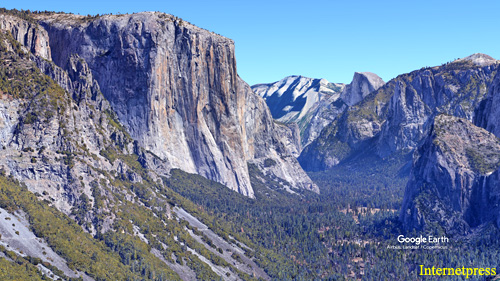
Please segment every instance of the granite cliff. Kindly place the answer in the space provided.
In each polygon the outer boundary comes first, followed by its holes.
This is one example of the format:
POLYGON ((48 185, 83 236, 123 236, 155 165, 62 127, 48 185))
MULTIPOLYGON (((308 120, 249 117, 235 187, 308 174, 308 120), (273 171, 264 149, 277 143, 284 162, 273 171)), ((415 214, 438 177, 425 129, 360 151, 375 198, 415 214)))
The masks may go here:
POLYGON ((383 158, 399 153, 411 153, 428 134, 434 117, 441 113, 446 113, 472 121, 476 118, 477 110, 482 106, 489 88, 498 70, 499 62, 483 54, 477 54, 458 60, 439 66, 420 69, 407 74, 400 75, 377 90, 368 95, 360 102, 352 106, 334 121, 323 129, 319 137, 302 151, 299 161, 304 169, 316 171, 328 169, 350 156, 357 155, 370 151, 383 158))
POLYGON ((500 74, 498 71, 491 85, 488 94, 477 109, 476 112, 476 116, 474 119, 474 124, 483 128, 494 134, 498 137, 500 137, 500 74))
POLYGON ((49 38, 47 33, 44 29, 40 27, 36 21, 23 19, 13 15, 5 14, 0 14, 0 29, 2 30, 9 31, 13 38, 24 46, 33 54, 49 60, 51 59, 51 55, 49 43, 49 38))
POLYGON ((287 149, 263 100, 252 92, 249 86, 237 76, 233 41, 197 27, 172 16, 160 13, 148 12, 129 15, 110 15, 93 18, 64 14, 41 14, 36 17, 48 34, 52 59, 56 65, 63 66, 73 54, 78 54, 88 65, 103 94, 132 138, 142 147, 166 161, 166 166, 198 174, 221 183, 245 195, 253 197, 253 191, 249 179, 247 163, 255 164, 265 172, 287 183, 288 187, 318 190, 287 149), (264 165, 266 158, 277 163, 271 167, 264 165))
POLYGON ((406 190, 400 214, 400 218, 405 229, 409 232, 413 229, 430 231, 434 232, 443 231, 450 235, 457 234, 463 235, 470 233, 473 228, 486 223, 493 222, 498 228, 500 224, 499 208, 500 198, 500 139, 491 133, 481 128, 475 126, 468 120, 448 115, 438 115, 434 120, 430 134, 416 151, 413 160, 412 172, 406 190))
POLYGON ((379 76, 373 73, 369 72, 355 72, 352 82, 346 86, 342 92, 341 97, 344 102, 349 106, 353 106, 363 100, 367 95, 383 86, 385 83, 379 76))
MULTIPOLYGON (((466 234, 483 224, 492 222, 498 227, 500 223, 498 212, 499 190, 500 145, 498 126, 499 88, 500 76, 497 71, 486 94, 476 108, 471 121, 455 117, 441 115, 435 118, 431 131, 422 144, 415 152, 411 177, 406 190, 400 217, 406 230, 417 229, 431 229, 437 225, 442 225, 444 230, 449 233, 466 234)), ((476 55, 472 56, 480 66, 489 65, 495 62, 491 57, 476 55)))
MULTIPOLYGON (((131 130, 121 124, 141 124, 134 110, 138 102, 129 106, 131 123, 122 122, 114 107, 120 108, 117 100, 114 105, 106 97, 97 75, 85 58, 76 53, 58 54, 52 40, 58 40, 33 17, 79 19, 82 25, 99 19, 54 13, 35 14, 4 10, 0 14, 0 167, 0 205, 2 216, 11 216, 0 223, 0 231, 4 239, 0 243, 0 252, 19 262, 27 260, 26 270, 44 262, 37 274, 65 278, 82 278, 86 280, 125 280, 129 278, 148 280, 239 280, 253 277, 270 278, 265 271, 243 253, 253 250, 234 235, 228 239, 229 230, 199 214, 192 202, 172 191, 171 186, 179 183, 168 181, 173 159, 146 149, 140 138, 134 139, 139 129, 131 130), (204 223, 189 214, 197 213, 204 223), (9 223, 12 216, 16 224, 9 223)), ((239 150, 221 160, 233 165, 236 160, 246 167, 247 161, 265 172, 267 177, 280 180, 285 187, 315 187, 306 176, 296 181, 307 185, 292 185, 302 171, 274 130, 283 129, 275 126, 263 100, 252 92, 249 86, 238 78, 235 72, 221 63, 217 56, 205 70, 215 79, 222 75, 227 84, 216 84, 214 79, 202 88, 206 95, 199 101, 191 100, 188 91, 177 93, 169 105, 178 108, 185 118, 208 115, 204 129, 217 136, 195 139, 203 134, 189 126, 192 119, 164 125, 187 126, 184 130, 194 134, 192 139, 177 134, 176 141, 190 142, 194 148, 213 145, 228 153, 236 146, 239 150), (202 103, 212 109, 196 111, 202 103), (243 104, 241 108, 229 107, 243 104), (233 78, 224 75, 234 73, 233 78)), ((168 21, 174 17, 157 13, 136 14, 140 19, 151 17, 168 21)), ((134 71, 122 81, 125 85, 136 78, 141 79, 140 73, 134 71)), ((158 112, 149 112, 148 116, 158 115, 160 111, 178 111, 164 107, 154 107, 158 112)), ((247 193, 239 184, 235 189, 248 196, 252 196, 251 187, 247 193)), ((176 87, 189 87, 175 75, 176 87)), ((125 69, 110 62, 112 70, 125 69)), ((205 185, 215 185, 210 181, 197 179, 205 185)), ((136 94, 131 92, 131 96, 123 99, 132 101, 136 94)), ((195 176, 181 172, 189 180, 195 176)), ((213 35, 225 42, 229 40, 213 35)), ((186 160, 193 155, 189 151, 186 160)))
POLYGON ((315 140, 319 135, 323 128, 327 126, 331 123, 347 108, 359 102, 371 92, 376 90, 384 85, 384 81, 375 74, 368 72, 360 73, 356 72, 351 83, 347 85, 340 83, 331 83, 324 79, 314 79, 301 76, 290 76, 273 83, 252 85, 252 89, 264 99, 269 107, 274 118, 278 121, 288 125, 293 124, 297 124, 300 131, 300 139, 295 140, 301 144, 297 149, 300 155, 300 151, 315 140))

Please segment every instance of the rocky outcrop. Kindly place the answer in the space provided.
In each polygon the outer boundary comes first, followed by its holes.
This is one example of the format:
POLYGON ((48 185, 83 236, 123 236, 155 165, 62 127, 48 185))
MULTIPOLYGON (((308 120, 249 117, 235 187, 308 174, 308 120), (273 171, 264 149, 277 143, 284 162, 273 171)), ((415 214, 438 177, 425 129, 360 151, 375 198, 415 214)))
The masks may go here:
POLYGON ((51 53, 49 43, 49 38, 47 32, 42 28, 34 21, 29 21, 18 18, 18 17, 6 14, 0 14, 0 30, 4 30, 9 31, 13 38, 19 42, 24 46, 33 54, 49 60, 51 59, 51 53))
MULTIPOLYGON (((30 191, 38 194, 50 202, 61 211, 69 215, 75 205, 79 204, 79 199, 83 194, 88 198, 93 198, 92 183, 101 181, 102 173, 118 171, 129 176, 132 182, 142 181, 141 177, 131 170, 123 160, 110 161, 108 153, 115 152, 133 155, 139 159, 144 168, 150 168, 152 178, 158 179, 158 174, 162 175, 167 174, 169 167, 155 156, 139 147, 120 124, 108 101, 103 97, 99 86, 85 60, 74 53, 59 67, 47 59, 44 53, 29 48, 30 41, 15 42, 10 29, 0 31, 0 43, 9 51, 2 53, 0 64, 9 81, 18 81, 18 84, 3 84, 0 102, 0 144, 3 148, 0 152, 0 165, 5 171, 27 185, 30 191), (21 43, 28 44, 19 49, 13 45, 21 43)), ((18 31, 17 36, 28 39, 33 29, 47 37, 43 28, 25 20, 9 15, 0 16, 12 20, 3 25, 18 31), (32 29, 21 28, 32 24, 32 29)), ((79 221, 91 221, 97 214, 89 214, 79 221)), ((104 205, 99 212, 104 214, 109 206, 104 205)), ((98 231, 91 223, 88 232, 98 231)), ((100 230, 105 231, 107 226, 100 230)))
POLYGON ((489 89, 487 97, 478 108, 475 120, 475 125, 482 127, 496 135, 498 137, 500 137, 500 72, 497 72, 496 76, 489 89))
MULTIPOLYGON (((86 61, 77 54, 71 54, 58 66, 51 61, 32 53, 13 38, 10 32, 0 29, 0 143, 0 179, 2 183, 2 206, 9 217, 15 212, 18 217, 27 217, 23 225, 16 226, 9 222, 6 236, 14 235, 20 239, 3 239, 2 244, 21 256, 28 254, 41 259, 51 269, 41 268, 45 275, 59 278, 50 272, 55 267, 71 277, 83 276, 83 280, 114 280, 137 276, 134 269, 129 268, 120 257, 120 250, 110 244, 140 248, 141 264, 148 268, 154 268, 154 272, 142 271, 143 279, 156 275, 161 279, 182 280, 207 279, 200 276, 200 266, 214 270, 209 279, 236 280, 241 272, 267 280, 271 278, 250 259, 236 259, 228 249, 243 254, 243 250, 229 246, 222 237, 210 232, 211 238, 207 240, 198 231, 193 234, 193 221, 187 230, 172 215, 172 205, 193 204, 187 199, 171 193, 164 181, 171 167, 159 157, 141 147, 121 124, 111 106, 101 92, 98 82, 86 61), (184 261, 192 257, 192 263, 179 265, 180 256, 164 250, 175 248, 180 249, 183 244, 182 254, 189 253, 184 261), (62 238, 63 243, 58 242, 62 231, 64 237, 78 237, 79 245, 77 251, 65 242, 75 239, 62 238), (106 270, 102 271, 93 266, 106 260, 106 270), (216 251, 211 241, 224 246, 224 250, 216 251), (212 254, 216 255, 218 261, 225 260, 223 264, 212 262, 212 254), (114 252, 106 258, 93 258, 114 252), (202 242, 188 241, 193 238, 202 242), (177 236, 171 235, 174 228, 177 236), (209 257, 205 251, 212 251, 209 257), (74 264, 74 257, 80 261, 74 264)), ((273 130, 273 121, 269 113, 254 113, 263 119, 254 120, 250 115, 245 121, 254 124, 248 135, 257 139, 264 130, 273 130)), ((278 148, 284 159, 276 165, 299 165, 286 159, 287 152, 280 140, 274 137, 255 141, 255 147, 278 148)), ((247 99, 249 105, 265 109, 263 100, 254 95, 255 99, 247 99)), ((251 92, 248 85, 239 80, 240 87, 251 92)), ((22 16, 29 18, 31 14, 23 11, 22 16)), ((61 272, 54 272, 66 279, 61 272)), ((205 231, 209 231, 206 225, 202 225, 205 231)), ((240 242, 246 250, 252 250, 240 242)), ((249 148, 245 153, 254 153, 249 148)), ((184 216, 190 215, 183 210, 184 216)))
POLYGON ((346 106, 339 98, 341 92, 345 85, 338 83, 331 83, 324 79, 316 79, 299 76, 290 76, 273 83, 252 85, 252 90, 265 99, 269 107, 274 118, 278 121, 287 124, 298 124, 300 131, 300 141, 301 145, 298 149, 300 154, 301 147, 305 147, 317 137, 323 128, 334 120, 336 116, 342 112, 346 106))
POLYGON ((379 76, 373 73, 369 72, 355 72, 352 82, 346 86, 342 92, 341 97, 344 102, 349 106, 353 106, 361 101, 370 93, 382 87, 385 83, 379 76))
POLYGON ((275 127, 279 134, 282 138, 284 144, 287 150, 295 157, 299 156, 302 149, 301 140, 300 129, 297 123, 275 123, 275 127))
MULTIPOLYGON (((98 182, 107 183, 102 174, 118 171, 133 176, 128 167, 123 161, 109 161, 103 154, 108 148, 128 154, 139 151, 125 131, 113 119, 114 114, 109 104, 102 95, 85 61, 76 55, 71 56, 65 63, 69 70, 64 70, 42 57, 21 51, 17 53, 10 51, 1 54, 0 67, 8 80, 18 82, 3 84, 0 102, 0 144, 4 147, 0 152, 0 168, 25 184, 32 191, 64 213, 70 215, 75 205, 78 205, 81 197, 94 198, 93 187, 98 182)), ((89 212, 77 219, 82 223, 91 221, 100 213, 106 212, 109 205, 105 203, 97 213, 89 212)), ((104 225, 100 223, 89 224, 86 230, 92 233, 108 230, 109 225, 104 225)), ((11 43, 8 33, 0 32, 2 47, 11 43)), ((141 177, 137 175, 136 180, 141 181, 141 177)), ((16 49, 11 46, 6 49, 16 49)))
POLYGON ((76 53, 87 62, 102 92, 132 137, 142 147, 166 161, 168 166, 198 174, 221 183, 248 196, 254 197, 248 174, 247 162, 260 162, 262 157, 275 159, 281 171, 289 171, 288 183, 291 187, 318 190, 308 177, 300 178, 293 173, 302 171, 299 164, 285 160, 290 154, 276 132, 272 117, 264 103, 237 75, 233 41, 194 26, 170 15, 150 12, 130 15, 110 15, 93 18, 63 14, 37 15, 43 27, 48 31, 53 61, 63 67, 70 56, 76 53))
POLYGON ((351 107, 338 118, 338 122, 332 123, 324 129, 318 139, 313 142, 310 149, 305 149, 299 158, 302 166, 307 170, 320 170, 327 169, 354 153, 361 153, 367 149, 373 150, 380 156, 384 158, 395 153, 411 153, 428 134, 434 117, 438 114, 445 113, 473 121, 477 113, 477 109, 481 107, 494 77, 499 67, 497 60, 484 60, 485 55, 474 55, 438 67, 426 68, 398 76, 376 91, 366 96, 364 100, 351 107))
POLYGON ((477 66, 483 67, 498 63, 498 60, 497 60, 490 56, 485 54, 480 53, 476 53, 461 59, 458 59, 454 62, 459 63, 471 63, 477 66))
POLYGON ((483 129, 475 126, 468 120, 447 115, 440 115, 435 118, 429 135, 420 147, 415 152, 410 180, 407 185, 400 215, 404 228, 408 231, 414 229, 435 231, 441 228, 449 234, 466 234, 473 228, 492 221, 500 227, 500 169, 500 139, 483 129))
POLYGON ((407 150, 413 150, 427 133, 433 117, 440 113, 446 113, 472 121, 474 120, 476 110, 484 99, 499 65, 494 61, 489 64, 477 64, 475 55, 456 61, 438 68, 434 68, 420 72, 411 80, 399 82, 396 86, 388 108, 388 117, 379 138, 379 153, 384 156, 396 151, 407 150))

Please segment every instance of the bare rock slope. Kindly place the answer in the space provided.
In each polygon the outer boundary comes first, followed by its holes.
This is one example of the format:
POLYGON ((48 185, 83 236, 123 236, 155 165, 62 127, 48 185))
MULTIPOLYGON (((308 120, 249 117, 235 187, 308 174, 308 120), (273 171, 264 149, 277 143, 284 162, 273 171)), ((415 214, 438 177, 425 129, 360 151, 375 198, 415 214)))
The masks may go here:
POLYGON ((160 13, 146 12, 131 15, 107 16, 90 19, 82 16, 62 14, 39 15, 38 18, 50 37, 50 45, 53 61, 58 65, 63 65, 71 55, 76 53, 87 62, 102 92, 132 137, 142 147, 167 161, 167 166, 198 174, 221 183, 245 195, 254 197, 248 174, 247 162, 254 163, 263 170, 287 182, 291 187, 318 190, 286 148, 281 136, 277 134, 272 117, 263 100, 252 92, 249 86, 237 76, 233 41, 192 25, 172 16, 160 13), (268 157, 277 163, 271 168, 265 167, 263 163, 268 157))
POLYGON ((295 139, 300 145, 297 150, 299 152, 316 138, 324 127, 334 120, 334 118, 344 110, 346 106, 340 99, 340 94, 346 85, 338 83, 331 83, 324 79, 316 79, 299 76, 289 76, 279 81, 272 83, 252 85, 252 88, 257 94, 264 98, 271 111, 273 117, 278 121, 288 125, 297 124, 301 134, 295 139))
POLYGON ((500 140, 490 132, 475 126, 468 120, 447 115, 439 115, 434 120, 433 127, 430 134, 415 153, 410 181, 407 186, 400 216, 406 230, 427 229, 432 230, 443 229, 449 234, 468 234, 472 228, 491 221, 500 226, 499 206, 500 198, 500 140))
POLYGON ((369 150, 384 158, 397 153, 411 153, 428 134, 435 116, 444 113, 467 119, 472 122, 478 118, 478 109, 483 108, 487 94, 500 65, 498 61, 480 53, 439 66, 426 68, 400 75, 393 79, 377 90, 369 94, 360 102, 352 106, 334 121, 323 129, 319 137, 303 150, 299 159, 305 170, 327 170, 349 156, 362 154, 369 150))
MULTIPOLYGON (((270 279, 251 259, 237 259, 222 250, 214 250, 206 238, 191 225, 180 220, 173 213, 172 208, 176 203, 193 212, 189 201, 173 193, 163 182, 172 166, 167 159, 143 148, 139 140, 132 138, 103 94, 95 73, 83 57, 73 52, 59 58, 58 65, 49 59, 55 57, 57 48, 42 44, 43 48, 32 48, 31 34, 36 33, 40 42, 49 42, 54 38, 27 13, 20 14, 30 20, 0 13, 0 20, 5 19, 0 30, 0 148, 0 204, 9 214, 23 213, 27 220, 22 224, 2 224, 2 245, 12 247, 13 253, 0 247, 0 256, 10 255, 10 259, 24 259, 36 265, 40 256, 43 263, 40 274, 51 275, 50 270, 63 278, 80 275, 86 280, 123 280, 127 277, 148 280, 240 280, 240 274, 270 279), (137 271, 135 267, 140 263, 143 270, 137 271), (130 252, 138 253, 131 258, 130 252)), ((279 157, 281 162, 266 168, 290 183, 294 178, 293 170, 283 172, 285 164, 300 168, 269 126, 265 127, 266 112, 264 101, 254 94, 244 82, 235 78, 239 89, 247 105, 256 107, 251 116, 245 115, 255 127, 248 126, 245 134, 256 138, 243 139, 222 131, 213 131, 234 141, 251 143, 263 151, 246 147, 252 152, 254 164, 258 165, 270 157, 279 157), (281 149, 274 155, 272 149, 281 149), (266 131, 261 138, 261 129, 266 131)), ((213 113, 223 119, 235 117, 226 112, 228 105, 220 101, 213 113)), ((211 237, 221 241, 228 231, 212 227, 211 237)), ((81 18, 73 15, 44 14, 48 17, 81 18)), ((223 139, 221 147, 229 150, 229 139, 223 139)), ((180 102, 189 103, 189 97, 182 96, 180 102)), ((185 108, 184 114, 203 114, 195 110, 190 113, 185 108)), ((234 158, 225 158, 229 163, 234 158)))

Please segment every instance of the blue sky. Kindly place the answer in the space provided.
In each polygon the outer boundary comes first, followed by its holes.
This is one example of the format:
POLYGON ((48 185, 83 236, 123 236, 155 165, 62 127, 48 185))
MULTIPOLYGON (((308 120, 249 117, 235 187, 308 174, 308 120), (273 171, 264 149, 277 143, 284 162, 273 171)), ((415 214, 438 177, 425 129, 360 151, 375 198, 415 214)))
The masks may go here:
POLYGON ((300 75, 317 78, 324 78, 332 82, 350 83, 354 71, 369 71, 377 74, 387 81, 396 76, 426 66, 433 66, 478 52, 486 53, 500 60, 500 26, 499 22, 500 1, 438 1, 328 1, 324 0, 296 1, 267 0, 241 1, 234 0, 190 1, 151 0, 117 1, 63 1, 3 0, 0 6, 11 9, 52 10, 83 14, 126 13, 145 11, 159 11, 175 15, 198 26, 235 40, 238 71, 241 77, 250 84, 273 82, 289 75, 300 75))

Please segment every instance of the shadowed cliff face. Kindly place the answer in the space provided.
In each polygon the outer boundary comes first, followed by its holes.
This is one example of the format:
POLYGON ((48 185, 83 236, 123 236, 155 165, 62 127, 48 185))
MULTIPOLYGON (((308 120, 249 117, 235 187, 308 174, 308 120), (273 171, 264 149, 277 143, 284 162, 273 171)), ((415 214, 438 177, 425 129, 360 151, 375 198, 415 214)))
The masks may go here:
POLYGON ((49 35, 53 62, 59 65, 63 64, 71 54, 76 53, 85 59, 99 84, 102 91, 132 136, 140 145, 166 160, 171 167, 199 174, 223 184, 246 195, 254 197, 248 174, 247 162, 262 163, 266 157, 276 160, 279 169, 270 173, 288 181, 294 187, 300 188, 317 189, 295 161, 288 159, 289 154, 276 132, 269 111, 265 105, 237 75, 233 41, 194 26, 172 16, 159 13, 141 13, 133 15, 104 16, 91 21, 76 15, 38 16, 49 35))
MULTIPOLYGON (((128 167, 123 161, 109 161, 101 152, 109 150, 131 153, 136 149, 133 142, 113 119, 109 104, 101 94, 98 85, 84 60, 76 55, 69 57, 64 65, 66 71, 44 58, 29 53, 6 32, 0 29, 0 65, 2 80, 13 81, 2 85, 0 104, 0 144, 3 148, 0 152, 0 166, 3 173, 11 175, 25 184, 32 191, 51 203, 65 214, 71 214, 72 208, 80 202, 80 197, 93 198, 92 185, 101 179, 98 171, 113 172, 117 171, 127 173, 128 167)), ((90 223, 86 229, 92 233, 108 229, 110 225, 104 225, 99 229, 90 223)), ((95 213, 88 212, 79 219, 91 221, 95 213)), ((140 177, 135 173, 131 173, 130 181, 137 181, 140 177)))
MULTIPOLYGON (((127 266, 120 256, 125 248, 110 247, 108 243, 111 239, 121 245, 134 244, 134 252, 140 252, 141 264, 154 269, 154 273, 142 271, 142 279, 195 280, 214 279, 235 280, 242 273, 269 280, 269 276, 250 259, 235 257, 232 253, 242 253, 251 249, 242 243, 237 247, 226 241, 188 213, 190 201, 167 193, 164 177, 168 172, 165 162, 139 146, 120 123, 110 104, 101 93, 99 85, 85 60, 77 54, 73 54, 60 61, 60 67, 45 58, 30 52, 30 41, 17 42, 10 31, 0 28, 0 127, 0 171, 3 224, 0 229, 4 238, 1 243, 19 255, 27 254, 55 267, 50 267, 44 274, 67 279, 64 275, 85 280, 119 280, 137 276, 136 270, 127 266), (206 259, 193 258, 194 266, 170 262, 170 258, 178 260, 175 254, 163 252, 166 246, 180 250, 206 259), (184 233, 178 221, 171 216, 174 212, 186 218, 188 225, 199 227, 210 236, 210 245, 196 233, 186 229, 184 233), (169 202, 178 198, 188 206, 185 211, 180 203, 174 210, 169 202), (204 252, 211 250, 217 257, 217 264, 204 252), (65 242, 80 240, 79 247, 65 242), (153 228, 158 229, 154 236, 148 236, 153 228), (220 249, 225 251, 214 251, 215 245, 220 249), (122 228, 124 220, 129 227, 122 228), (207 275, 207 268, 214 272, 207 275), (175 230, 177 236, 169 235, 175 230), (11 220, 12 215, 20 219, 11 220)), ((10 26, 18 30, 34 20, 22 13, 28 20, 19 18, 10 26)), ((17 34, 21 38, 28 38, 31 29, 23 29, 29 34, 17 34)), ((32 30, 44 30, 39 25, 32 30)), ((195 176, 185 174, 188 179, 195 176)), ((259 105, 258 99, 252 104, 259 105)))
POLYGON ((475 120, 476 125, 486 129, 494 134, 498 137, 500 137, 500 73, 497 73, 491 85, 486 99, 482 103, 480 107, 478 108, 475 120))
POLYGON ((400 216, 406 230, 417 229, 426 229, 431 230, 442 229, 451 234, 466 234, 474 227, 492 221, 500 225, 499 207, 500 197, 499 183, 500 151, 500 140, 492 134, 464 119, 445 115, 440 115, 435 118, 431 132, 422 145, 415 153, 411 176, 407 186, 400 216))
POLYGON ((339 83, 331 83, 324 79, 314 79, 301 76, 290 76, 273 83, 252 85, 252 88, 255 92, 265 99, 275 119, 286 124, 297 124, 300 130, 300 137, 289 141, 301 143, 296 149, 300 155, 301 150, 313 142, 320 134, 323 129, 334 121, 348 106, 352 106, 364 99, 370 93, 378 89, 384 85, 384 81, 374 73, 366 72, 360 73, 356 72, 351 83, 347 85, 339 83))
POLYGON ((360 102, 346 110, 336 121, 325 127, 318 138, 308 147, 303 150, 299 159, 305 170, 324 170, 330 168, 351 155, 363 153, 368 149, 374 149, 379 156, 384 158, 397 153, 411 153, 427 135, 435 116, 441 113, 445 113, 473 121, 486 95, 499 66, 498 62, 481 53, 440 66, 422 69, 398 76, 367 96, 360 102))

